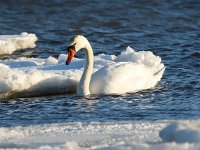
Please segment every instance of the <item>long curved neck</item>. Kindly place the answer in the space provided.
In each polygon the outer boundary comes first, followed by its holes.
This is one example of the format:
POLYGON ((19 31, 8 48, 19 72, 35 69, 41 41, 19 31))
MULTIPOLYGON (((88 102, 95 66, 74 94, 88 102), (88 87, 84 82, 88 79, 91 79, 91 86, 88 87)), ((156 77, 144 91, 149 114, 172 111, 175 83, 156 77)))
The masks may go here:
POLYGON ((77 88, 77 95, 81 96, 85 96, 90 94, 89 86, 90 84, 91 76, 93 72, 93 51, 91 45, 88 43, 85 49, 83 50, 85 50, 86 62, 83 73, 81 77, 80 81, 77 88))

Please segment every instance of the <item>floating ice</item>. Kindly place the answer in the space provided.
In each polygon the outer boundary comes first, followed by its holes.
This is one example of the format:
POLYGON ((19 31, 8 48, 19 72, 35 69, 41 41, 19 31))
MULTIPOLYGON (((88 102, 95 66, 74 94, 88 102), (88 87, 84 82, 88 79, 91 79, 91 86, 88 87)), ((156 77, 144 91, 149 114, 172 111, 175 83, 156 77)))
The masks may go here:
POLYGON ((169 123, 169 121, 162 121, 150 122, 144 121, 146 122, 121 122, 113 123, 115 122, 99 123, 83 123, 79 122, 60 124, 52 124, 31 126, 5 127, 0 127, 0 149, 3 150, 39 150, 67 150, 117 150, 129 150, 127 149, 136 150, 195 150, 199 150, 200 146, 200 143, 163 143, 159 135, 159 131, 166 127, 169 123))
MULTIPOLYGON (((46 59, 34 58, 27 58, 23 57, 16 59, 4 60, 0 60, 0 98, 32 96, 37 96, 53 94, 61 94, 69 92, 75 92, 78 83, 82 74, 85 59, 81 59, 75 58, 71 64, 67 66, 65 63, 68 55, 62 54, 58 58, 58 59, 50 56, 46 59)), ((131 51, 129 46, 129 51, 123 52, 118 56, 101 54, 95 57, 94 72, 98 71, 98 74, 95 73, 92 77, 91 86, 93 91, 97 91, 99 90, 95 87, 97 84, 101 85, 106 84, 103 77, 105 75, 103 67, 106 66, 111 66, 106 69, 110 69, 109 77, 105 81, 111 79, 113 80, 112 85, 110 85, 110 89, 105 89, 106 94, 118 92, 125 93, 124 90, 126 91, 133 88, 138 89, 142 89, 143 87, 138 86, 140 81, 145 82, 147 88, 149 88, 156 84, 162 76, 164 69, 155 80, 151 77, 155 71, 156 72, 163 68, 164 66, 161 62, 161 58, 154 55, 150 52, 146 52, 142 51, 138 52, 131 51), (118 84, 125 83, 125 81, 118 80, 122 77, 126 77, 125 79, 128 79, 129 75, 133 74, 134 71, 134 75, 137 79, 136 81, 134 77, 131 81, 135 83, 131 85, 130 80, 125 80, 128 83, 126 87, 121 90, 116 88, 122 86, 115 86, 118 84), (140 75, 149 75, 148 81, 144 80, 140 75), (148 66, 147 68, 147 73, 143 71, 145 70, 144 66, 148 66), (112 67, 118 67, 113 73, 112 67), (113 78, 112 76, 116 75, 116 73, 118 78, 113 78), (120 67, 116 65, 125 64, 120 67), (149 68, 153 73, 148 72, 149 68), (130 56, 135 56, 131 58, 130 56)))
POLYGON ((194 143, 194 142, 199 143, 200 141, 200 121, 178 121, 180 122, 175 122, 169 125, 160 132, 160 135, 164 142, 170 142, 185 143, 185 142, 194 143))
POLYGON ((0 128, 0 147, 21 149, 30 148, 41 149, 45 147, 51 149, 70 149, 70 148, 74 150, 79 149, 104 149, 104 148, 121 146, 123 148, 128 146, 145 147, 146 143, 153 142, 157 142, 161 141, 158 135, 160 129, 161 129, 165 126, 166 122, 122 122, 114 123, 110 122, 104 123, 89 123, 73 122, 75 123, 59 124, 54 124, 31 126, 23 127, 21 126, 8 128, 4 127, 0 128), (135 144, 140 143, 142 144, 135 144))
POLYGON ((0 55, 3 54, 10 54, 17 50, 29 48, 34 48, 36 46, 35 43, 37 40, 37 38, 35 34, 29 34, 25 32, 24 32, 19 35, 0 35, 0 55))

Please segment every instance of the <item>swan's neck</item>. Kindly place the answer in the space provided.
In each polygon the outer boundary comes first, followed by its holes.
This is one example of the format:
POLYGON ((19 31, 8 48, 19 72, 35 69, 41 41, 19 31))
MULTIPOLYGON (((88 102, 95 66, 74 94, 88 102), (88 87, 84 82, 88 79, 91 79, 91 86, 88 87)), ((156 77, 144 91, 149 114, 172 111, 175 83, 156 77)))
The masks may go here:
POLYGON ((86 62, 83 73, 81 77, 80 81, 77 88, 77 95, 81 96, 85 96, 90 94, 89 86, 90 84, 91 77, 93 70, 93 51, 91 45, 88 43, 85 49, 83 50, 85 50, 86 62))

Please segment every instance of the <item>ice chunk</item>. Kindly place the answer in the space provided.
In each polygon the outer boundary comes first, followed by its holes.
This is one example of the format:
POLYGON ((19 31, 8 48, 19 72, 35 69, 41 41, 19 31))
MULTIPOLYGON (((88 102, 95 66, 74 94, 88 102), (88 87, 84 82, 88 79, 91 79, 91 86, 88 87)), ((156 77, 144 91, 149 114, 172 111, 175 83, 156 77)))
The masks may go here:
POLYGON ((19 35, 0 35, 0 55, 3 54, 10 54, 17 50, 29 48, 34 48, 36 46, 35 43, 37 40, 37 36, 34 34, 33 34, 24 32, 19 35))

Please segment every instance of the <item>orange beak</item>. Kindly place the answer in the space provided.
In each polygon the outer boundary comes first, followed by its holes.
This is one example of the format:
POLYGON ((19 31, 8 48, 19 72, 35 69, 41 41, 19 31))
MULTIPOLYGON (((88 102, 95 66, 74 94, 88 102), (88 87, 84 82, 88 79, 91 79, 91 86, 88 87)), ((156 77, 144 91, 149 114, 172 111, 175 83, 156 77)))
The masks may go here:
POLYGON ((67 52, 68 50, 68 58, 66 62, 66 65, 69 65, 73 58, 76 52, 75 49, 70 46, 70 48, 69 46, 67 52))

